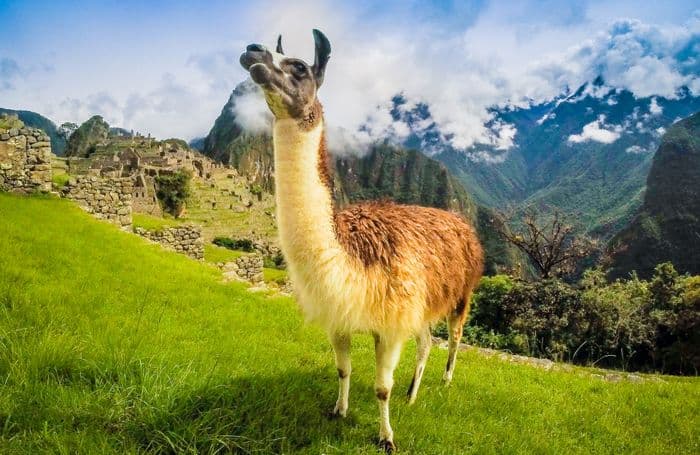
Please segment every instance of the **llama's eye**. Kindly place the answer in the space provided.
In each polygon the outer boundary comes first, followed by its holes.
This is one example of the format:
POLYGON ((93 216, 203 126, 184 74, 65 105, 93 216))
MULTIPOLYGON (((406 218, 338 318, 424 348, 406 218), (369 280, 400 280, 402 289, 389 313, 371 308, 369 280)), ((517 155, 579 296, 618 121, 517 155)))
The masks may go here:
POLYGON ((294 62, 293 65, 294 70, 301 75, 305 74, 306 66, 298 62, 294 62))

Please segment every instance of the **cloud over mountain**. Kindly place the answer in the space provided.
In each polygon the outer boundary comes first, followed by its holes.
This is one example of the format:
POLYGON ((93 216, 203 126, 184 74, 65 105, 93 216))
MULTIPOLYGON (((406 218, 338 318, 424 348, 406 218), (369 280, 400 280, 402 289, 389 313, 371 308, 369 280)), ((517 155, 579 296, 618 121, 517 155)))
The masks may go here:
MULTIPOLYGON (((431 121, 442 139, 457 149, 474 152, 480 145, 506 151, 518 133, 513 125, 495 119, 492 107, 519 106, 551 99, 601 75, 608 86, 628 89, 639 97, 654 95, 673 98, 682 85, 700 94, 700 14, 687 16, 689 7, 680 1, 640 10, 637 5, 620 2, 457 2, 444 4, 414 1, 348 2, 262 0, 252 5, 211 5, 179 15, 165 10, 146 17, 149 24, 133 24, 125 17, 117 31, 104 26, 104 17, 86 17, 65 35, 84 33, 85 23, 99 30, 100 43, 109 43, 110 52, 74 37, 75 48, 49 48, 57 72, 51 77, 28 73, 21 84, 16 83, 17 69, 37 64, 21 60, 39 51, 27 48, 19 55, 1 55, 0 87, 10 87, 2 94, 9 107, 33 109, 60 120, 82 121, 93 114, 101 114, 113 123, 161 136, 197 136, 205 133, 235 85, 246 77, 238 63, 239 53, 253 40, 272 46, 278 33, 283 35, 287 53, 313 61, 312 27, 325 30, 334 48, 325 84, 320 93, 328 122, 338 143, 362 143, 385 137, 399 139, 428 125, 404 122, 391 115, 393 97, 401 95, 409 108, 423 104, 430 107, 431 121), (159 30, 178 29, 177 38, 163 40, 159 30), (668 10, 676 14, 661 25, 652 24, 668 10)), ((257 108, 253 98, 237 105, 247 122, 260 128, 264 106, 257 108)), ((25 22, 22 33, 38 37, 42 31, 25 22)), ((50 47, 50 39, 41 44, 50 47)))

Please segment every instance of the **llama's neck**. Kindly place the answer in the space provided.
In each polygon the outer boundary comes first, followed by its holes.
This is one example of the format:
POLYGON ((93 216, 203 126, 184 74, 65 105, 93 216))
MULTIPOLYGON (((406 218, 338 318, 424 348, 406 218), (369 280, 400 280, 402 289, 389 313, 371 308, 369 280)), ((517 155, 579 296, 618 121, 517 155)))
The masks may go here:
POLYGON ((273 133, 278 226, 282 249, 291 266, 307 268, 321 267, 339 253, 341 249, 336 237, 333 223, 333 209, 332 194, 321 173, 325 163, 321 163, 322 156, 319 152, 323 139, 323 122, 319 121, 316 126, 307 131, 303 130, 295 119, 283 119, 275 121, 273 133))

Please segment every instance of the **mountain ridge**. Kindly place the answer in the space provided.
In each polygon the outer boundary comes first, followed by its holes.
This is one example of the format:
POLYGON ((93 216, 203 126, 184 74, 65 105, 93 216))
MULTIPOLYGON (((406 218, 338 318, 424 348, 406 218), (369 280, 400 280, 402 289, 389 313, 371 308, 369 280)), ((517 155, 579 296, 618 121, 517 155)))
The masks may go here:
POLYGON ((697 186, 700 181, 700 112, 674 124, 665 134, 653 160, 647 180, 647 188, 642 206, 631 223, 611 240, 608 251, 612 258, 611 278, 625 277, 634 270, 643 278, 650 276, 657 263, 671 261, 680 273, 700 274, 700 191, 697 186))

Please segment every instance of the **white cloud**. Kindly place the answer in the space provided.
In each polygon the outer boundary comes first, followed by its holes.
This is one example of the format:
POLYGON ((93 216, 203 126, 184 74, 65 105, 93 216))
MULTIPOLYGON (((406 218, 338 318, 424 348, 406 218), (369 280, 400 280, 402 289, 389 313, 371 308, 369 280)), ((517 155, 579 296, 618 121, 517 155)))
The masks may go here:
POLYGON ((535 122, 539 125, 543 124, 545 121, 556 118, 556 113, 548 113, 544 115, 539 119, 535 122))
POLYGON ((647 149, 637 145, 636 145, 631 146, 626 148, 626 152, 632 154, 639 154, 648 152, 648 150, 647 149))
POLYGON ((650 104, 649 111, 651 115, 659 115, 663 112, 663 108, 657 103, 657 98, 653 97, 650 102, 650 104))
POLYGON ((546 74, 556 74, 558 80, 568 83, 573 82, 574 87, 584 82, 589 81, 600 75, 608 86, 630 90, 638 97, 646 97, 656 95, 672 98, 676 97, 677 90, 683 86, 695 87, 700 85, 700 76, 697 71, 698 48, 696 43, 700 37, 700 21, 696 15, 681 26, 657 26, 630 19, 618 20, 604 33, 600 33, 569 51, 565 57, 558 60, 553 60, 541 69, 546 74))
POLYGON ((582 131, 580 134, 570 135, 568 139, 568 143, 580 143, 592 141, 606 144, 610 144, 616 141, 620 136, 622 130, 622 126, 613 126, 605 124, 605 116, 601 115, 598 119, 584 126, 582 131))
MULTIPOLYGON (((684 24, 660 26, 633 20, 610 20, 644 13, 643 20, 657 20, 650 11, 669 10, 668 6, 642 9, 635 5, 610 9, 608 2, 565 4, 558 2, 487 2, 472 11, 461 5, 457 21, 423 14, 424 3, 387 2, 380 8, 361 2, 355 4, 309 0, 290 2, 272 0, 235 8, 235 27, 217 32, 217 26, 195 32, 183 27, 172 48, 159 49, 170 41, 147 42, 145 28, 139 28, 138 40, 144 51, 136 53, 106 33, 101 38, 110 41, 110 51, 70 52, 56 56, 57 77, 33 74, 30 82, 11 80, 18 90, 3 93, 4 103, 45 113, 58 122, 66 120, 81 122, 93 114, 102 114, 110 123, 163 136, 191 137, 207 133, 232 88, 246 77, 237 60, 245 45, 255 41, 272 46, 278 33, 282 33, 287 54, 313 61, 312 27, 325 30, 334 48, 320 96, 325 108, 330 140, 340 148, 359 148, 373 140, 387 138, 400 139, 430 126, 419 122, 409 125, 390 116, 391 98, 401 92, 409 107, 423 102, 430 107, 431 119, 446 142, 479 158, 482 145, 497 149, 496 160, 513 145, 517 132, 512 125, 495 122, 490 108, 549 100, 602 74, 605 85, 588 85, 586 94, 601 97, 618 88, 631 89, 636 96, 674 96, 680 85, 688 85, 694 94, 700 91, 698 43, 700 36, 700 16, 695 16, 684 24)), ((266 129, 266 107, 252 95, 235 106, 239 120, 253 130, 266 129)), ((621 131, 596 119, 571 140, 616 140, 621 131)))
POLYGON ((231 110, 237 122, 244 130, 256 133, 270 132, 273 120, 272 115, 265 102, 261 89, 251 80, 248 79, 236 87, 235 100, 231 110))

